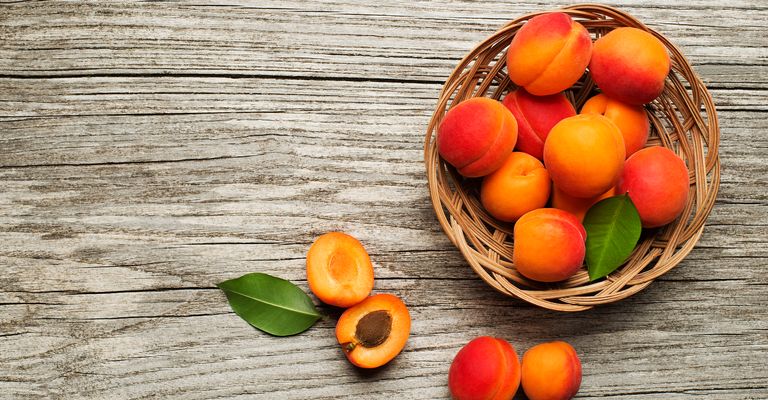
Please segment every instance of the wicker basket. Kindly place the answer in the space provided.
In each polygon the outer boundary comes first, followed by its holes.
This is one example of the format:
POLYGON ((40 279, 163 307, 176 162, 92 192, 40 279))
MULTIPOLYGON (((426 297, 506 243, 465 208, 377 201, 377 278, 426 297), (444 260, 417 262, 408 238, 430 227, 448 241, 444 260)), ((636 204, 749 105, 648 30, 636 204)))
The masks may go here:
MULTIPOLYGON (((651 134, 648 145, 660 145, 671 149, 685 160, 689 170, 691 187, 687 206, 677 220, 662 228, 644 231, 639 243, 626 263, 605 279, 590 283, 585 268, 567 281, 554 284, 545 284, 529 280, 518 274, 512 261, 512 224, 499 222, 485 212, 478 199, 479 180, 463 178, 439 157, 435 140, 437 127, 448 109, 466 98, 484 96, 496 99, 516 87, 505 74, 506 50, 516 32, 527 20, 540 13, 530 14, 512 21, 479 45, 464 58, 447 80, 440 95, 436 109, 428 127, 425 143, 425 160, 430 194, 437 217, 447 236, 459 249, 475 272, 496 290, 545 308, 562 311, 579 311, 620 300, 639 292, 676 265, 691 251, 702 234, 705 221, 713 206, 719 185, 719 132, 717 116, 710 94, 679 50, 665 38, 626 13, 603 5, 583 4, 561 9, 579 22, 596 38, 617 27, 630 26, 648 31, 660 39, 671 55, 671 69, 661 96, 646 106, 651 122, 651 134)), ((586 73, 566 94, 578 109, 597 89, 586 73)))

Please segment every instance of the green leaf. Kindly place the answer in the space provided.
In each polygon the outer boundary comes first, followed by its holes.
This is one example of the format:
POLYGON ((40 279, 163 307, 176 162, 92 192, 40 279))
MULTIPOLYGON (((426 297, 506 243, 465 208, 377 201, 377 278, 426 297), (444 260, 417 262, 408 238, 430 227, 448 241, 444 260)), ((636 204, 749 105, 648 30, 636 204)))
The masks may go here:
POLYGON ((312 326, 322 315, 318 312, 309 296, 291 282, 263 273, 250 273, 234 279, 221 282, 217 286, 225 292, 230 305, 236 314, 253 326, 272 335, 281 336, 288 336, 300 333, 312 326))
POLYGON ((586 260, 589 276, 591 281, 604 277, 614 271, 629 257, 639 240, 642 228, 638 211, 627 194, 604 199, 592 206, 586 214, 583 223, 587 233, 586 248, 586 260))

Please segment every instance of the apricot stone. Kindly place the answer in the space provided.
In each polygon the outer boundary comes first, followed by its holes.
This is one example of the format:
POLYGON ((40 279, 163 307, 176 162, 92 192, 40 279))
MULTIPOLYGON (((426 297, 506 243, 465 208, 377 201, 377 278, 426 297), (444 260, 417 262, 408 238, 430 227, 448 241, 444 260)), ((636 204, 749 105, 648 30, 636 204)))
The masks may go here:
POLYGON ((317 238, 308 251, 306 261, 307 280, 311 291, 324 303, 340 307, 348 307, 358 303, 367 297, 373 288, 374 280, 373 266, 368 254, 362 244, 352 236, 341 232, 329 232, 317 238))
POLYGON ((489 98, 475 97, 461 102, 448 111, 439 125, 437 139, 438 152, 444 160, 455 167, 461 175, 468 177, 479 177, 489 174, 498 168, 512 151, 516 143, 517 137, 517 124, 513 115, 501 102, 489 98))
POLYGON ((619 182, 619 194, 627 193, 638 210, 643 227, 652 228, 668 224, 677 218, 684 209, 687 203, 690 186, 689 173, 684 161, 672 151, 663 147, 655 146, 640 150, 627 159, 624 169, 619 182))
POLYGON ((574 197, 592 198, 601 195, 616 184, 625 159, 625 145, 620 131, 607 117, 595 114, 581 114, 564 119, 551 129, 544 146, 544 163, 555 185, 565 193, 574 197))
POLYGON ((568 400, 574 397, 580 388, 582 377, 582 370, 581 363, 573 347, 567 343, 560 341, 538 344, 530 349, 524 354, 522 361, 521 382, 526 396, 531 400, 568 400))
POLYGON ((481 202, 486 211, 500 221, 513 222, 525 213, 538 208, 544 207, 549 199, 551 182, 547 171, 539 160, 528 154, 520 152, 512 152, 501 167, 483 179, 480 192, 481 202))
POLYGON ((337 340, 349 361, 356 366, 363 368, 374 368, 384 365, 400 353, 404 347, 410 334, 411 319, 407 307, 398 297, 390 294, 378 294, 369 297, 343 312, 336 325, 336 334, 337 340))
POLYGON ((514 243, 513 248, 513 261, 515 266, 520 274, 530 279, 543 282, 555 282, 567 279, 574 275, 581 267, 584 260, 585 250, 586 231, 576 216, 566 211, 553 208, 540 208, 525 214, 516 222, 513 232, 514 243))
POLYGON ((541 96, 559 93, 571 87, 584 73, 592 52, 592 42, 588 32, 580 23, 576 22, 567 14, 560 12, 553 12, 535 16, 523 25, 516 33, 509 47, 507 55, 507 68, 510 79, 519 86, 523 87, 532 94, 541 96))
POLYGON ((651 102, 663 92, 665 80, 670 70, 670 58, 666 48, 662 42, 651 33, 637 28, 627 27, 622 27, 613 30, 595 41, 589 68, 592 78, 603 93, 614 99, 630 104, 639 105, 651 102))
POLYGON ((587 101, 582 108, 581 114, 586 114, 590 113, 603 115, 612 121, 619 129, 622 134, 625 145, 625 156, 628 157, 645 146, 648 138, 650 127, 648 116, 645 110, 642 106, 632 105, 616 100, 610 98, 603 94, 598 94, 587 101))
POLYGON ((514 115, 518 124, 518 138, 515 150, 527 153, 541 160, 543 159, 543 147, 548 134, 552 127, 565 118, 576 115, 575 109, 562 92, 545 96, 533 96, 524 89, 520 88, 505 96, 503 103, 514 115))
POLYGON ((513 346, 503 339, 483 336, 474 339, 462 348, 456 355, 449 370, 448 383, 452 398, 456 400, 507 400, 512 398, 517 391, 520 381, 520 366, 518 357, 513 346))

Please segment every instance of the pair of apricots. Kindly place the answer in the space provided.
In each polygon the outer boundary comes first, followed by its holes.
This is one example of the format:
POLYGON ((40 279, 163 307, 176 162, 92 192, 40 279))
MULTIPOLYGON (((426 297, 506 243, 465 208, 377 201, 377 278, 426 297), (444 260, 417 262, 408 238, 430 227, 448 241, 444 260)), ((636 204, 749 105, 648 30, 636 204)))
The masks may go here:
POLYGON ((586 233, 581 223, 587 210, 599 200, 616 195, 628 194, 638 211, 643 227, 654 228, 670 223, 681 214, 687 203, 690 181, 686 163, 671 150, 659 146, 645 147, 651 127, 643 105, 661 95, 670 66, 670 58, 662 42, 647 31, 626 27, 614 29, 593 43, 586 29, 565 13, 553 12, 532 17, 514 36, 507 53, 508 76, 519 87, 500 101, 488 98, 472 98, 459 103, 448 111, 438 127, 437 144, 441 157, 467 178, 483 178, 480 189, 480 200, 486 211, 500 221, 514 222, 513 262, 521 275, 537 281, 554 282, 567 279, 579 270, 584 260, 586 233), (592 78, 602 92, 588 100, 578 114, 563 92, 581 78, 588 66, 592 78))
POLYGON ((507 400, 513 397, 521 385, 529 400, 567 400, 575 396, 581 386, 582 372, 581 363, 573 347, 568 343, 561 341, 549 342, 536 345, 525 352, 521 363, 513 346, 504 339, 484 336, 472 340, 457 353, 449 370, 448 383, 452 397, 456 400, 507 400))
POLYGON ((373 265, 367 252, 361 243, 350 235, 340 232, 329 232, 317 238, 308 251, 306 260, 307 278, 310 289, 318 299, 329 305, 346 308, 338 320, 335 332, 337 340, 348 360, 353 364, 362 368, 374 368, 384 365, 400 353, 404 347, 410 334, 411 319, 407 308, 401 299, 391 294, 378 294, 370 296, 374 283, 373 265))

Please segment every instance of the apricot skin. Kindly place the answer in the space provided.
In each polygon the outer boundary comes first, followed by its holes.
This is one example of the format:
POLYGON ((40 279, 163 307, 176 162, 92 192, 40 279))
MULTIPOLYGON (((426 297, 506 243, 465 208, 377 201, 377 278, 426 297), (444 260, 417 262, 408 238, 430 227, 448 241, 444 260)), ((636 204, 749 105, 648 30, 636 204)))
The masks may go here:
POLYGON ((520 88, 505 96, 503 103, 514 115, 518 124, 518 138, 515 151, 525 152, 542 161, 544 143, 551 128, 564 118, 576 115, 575 109, 562 92, 545 96, 535 96, 520 88))
POLYGON ((590 198, 579 198, 568 195, 553 185, 552 189, 551 202, 552 207, 570 212, 578 218, 582 222, 588 210, 595 204, 601 200, 614 196, 616 192, 616 188, 612 187, 606 192, 599 196, 590 198))
POLYGON ((586 231, 576 216, 566 211, 553 208, 540 208, 523 215, 515 224, 513 232, 514 239, 513 252, 513 261, 518 272, 522 275, 530 279, 542 282, 555 282, 565 280, 574 275, 581 267, 585 254, 586 231))
POLYGON ((560 341, 538 344, 530 349, 523 355, 521 371, 521 383, 526 396, 531 400, 568 400, 574 397, 580 388, 582 377, 582 370, 581 363, 573 347, 567 343, 560 341))
POLYGON ((560 12, 553 12, 535 16, 523 25, 516 33, 509 47, 507 55, 507 68, 510 79, 519 86, 523 87, 531 94, 541 96, 559 93, 571 87, 584 73, 589 62, 592 50, 592 42, 587 30, 567 14, 560 12))
POLYGON ((520 366, 518 357, 513 347, 504 339, 482 336, 472 340, 457 353, 450 367, 448 379, 449 388, 453 399, 458 400, 507 400, 512 398, 518 389, 520 381, 520 366))
POLYGON ((642 106, 638 106, 625 103, 610 98, 603 94, 598 94, 587 101, 582 108, 581 114, 585 114, 590 113, 603 115, 612 121, 619 129, 622 134, 625 145, 625 156, 628 157, 645 146, 647 141, 650 129, 650 123, 647 114, 642 106))
POLYGON ((661 41, 648 32, 636 28, 622 27, 613 30, 595 41, 589 68, 592 78, 603 93, 614 99, 630 104, 639 105, 651 102, 663 92, 665 79, 670 69, 670 58, 666 48, 661 41))
POLYGON ((548 173, 540 161, 527 153, 513 151, 501 167, 483 179, 480 192, 482 205, 488 213, 501 221, 512 222, 529 211, 546 206, 549 197, 551 182, 548 173))
POLYGON ((373 266, 367 253, 362 244, 356 238, 341 232, 329 232, 317 238, 308 251, 306 261, 307 280, 311 291, 322 301, 327 304, 340 307, 349 307, 365 299, 370 293, 373 287, 374 279, 373 266))
POLYGON ((581 114, 564 119, 552 128, 544 146, 544 163, 555 185, 568 195, 575 197, 589 198, 601 195, 617 183, 625 158, 625 145, 620 131, 607 117, 595 114, 581 114))
POLYGON ((377 294, 367 298, 344 312, 338 320, 335 331, 337 340, 341 346, 348 360, 354 365, 361 368, 377 368, 389 362, 401 352, 405 346, 410 333, 411 321, 410 315, 406 306, 398 297, 390 294, 377 294), (360 344, 356 336, 358 322, 367 315, 380 310, 387 311, 391 318, 391 326, 389 335, 381 344, 370 348, 360 344))
POLYGON ((687 203, 690 184, 688 170, 683 160, 670 150, 663 147, 654 146, 646 148, 635 153, 626 162, 619 184, 618 193, 627 193, 638 210, 643 227, 652 228, 665 225, 676 219, 684 209, 687 203))
POLYGON ((468 177, 478 177, 487 175, 497 169, 512 151, 516 143, 517 137, 517 123, 511 112, 498 101, 488 98, 476 97, 461 102, 447 112, 438 128, 437 143, 439 153, 444 160, 455 167, 461 175, 468 177))

